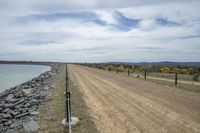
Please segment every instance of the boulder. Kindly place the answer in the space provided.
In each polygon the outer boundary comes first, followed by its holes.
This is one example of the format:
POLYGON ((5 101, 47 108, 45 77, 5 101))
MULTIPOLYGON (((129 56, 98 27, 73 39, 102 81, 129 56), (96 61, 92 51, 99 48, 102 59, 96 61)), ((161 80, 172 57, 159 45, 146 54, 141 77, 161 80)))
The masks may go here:
POLYGON ((33 111, 29 113, 32 115, 38 115, 40 113, 37 111, 33 111))
POLYGON ((3 124, 5 125, 3 126, 9 126, 13 123, 11 122, 13 121, 9 120, 3 124))
POLYGON ((39 129, 39 125, 33 120, 30 121, 25 123, 23 123, 23 128, 26 133, 35 132, 39 129))
POLYGON ((14 95, 12 94, 10 94, 6 96, 5 100, 8 101, 9 101, 14 98, 14 95))
POLYGON ((12 116, 8 114, 3 114, 2 118, 3 116, 3 119, 8 119, 12 118, 12 116))
POLYGON ((30 87, 27 85, 26 85, 22 88, 27 89, 30 87))
POLYGON ((4 123, 8 121, 8 119, 1 119, 1 123, 4 123))
POLYGON ((3 124, 0 124, 0 132, 2 132, 3 126, 3 124))
POLYGON ((5 103, 0 103, 0 107, 3 107, 3 104, 5 103))
POLYGON ((9 108, 5 108, 2 112, 3 113, 7 113, 10 109, 9 108))
POLYGON ((16 99, 14 98, 9 101, 11 103, 15 103, 19 101, 20 101, 20 99, 16 99))
POLYGON ((16 111, 14 111, 10 114, 14 117, 20 114, 20 112, 16 111))
POLYGON ((10 126, 10 129, 13 129, 17 127, 21 127, 22 125, 22 121, 18 120, 14 120, 10 126))
POLYGON ((40 104, 39 103, 39 100, 35 99, 31 99, 30 104, 31 106, 36 105, 40 104))
POLYGON ((49 88, 50 87, 46 86, 45 85, 44 90, 48 90, 49 88))
POLYGON ((18 118, 23 117, 30 114, 29 112, 21 114, 15 116, 15 118, 18 118))
POLYGON ((31 88, 35 88, 35 84, 31 84, 31 88))
POLYGON ((7 133, 14 133, 16 132, 12 129, 10 129, 5 132, 7 133))
POLYGON ((30 103, 27 103, 23 106, 26 108, 31 106, 30 103))
POLYGON ((19 99, 21 100, 17 102, 13 105, 16 106, 25 102, 25 99, 23 98, 21 99, 19 99))
POLYGON ((11 103, 7 104, 4 104, 3 107, 6 108, 14 108, 15 105, 11 103))
POLYGON ((19 107, 18 112, 23 113, 28 112, 29 108, 20 108, 19 107))
POLYGON ((23 89, 22 92, 26 95, 28 95, 32 93, 32 89, 31 88, 29 89, 23 89))
POLYGON ((19 109, 23 107, 23 105, 19 104, 20 105, 16 105, 15 108, 15 109, 19 109))
POLYGON ((5 91, 1 93, 0 94, 0 100, 2 98, 3 99, 7 94, 8 96, 8 92, 6 91, 5 91))

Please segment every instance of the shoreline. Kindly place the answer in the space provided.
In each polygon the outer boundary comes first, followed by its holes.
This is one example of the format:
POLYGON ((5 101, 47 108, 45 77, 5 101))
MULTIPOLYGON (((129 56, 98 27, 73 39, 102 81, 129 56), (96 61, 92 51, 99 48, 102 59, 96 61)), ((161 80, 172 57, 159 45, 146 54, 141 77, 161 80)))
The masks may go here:
POLYGON ((33 128, 40 128, 37 124, 33 119, 38 113, 39 105, 43 104, 47 101, 52 100, 51 97, 51 90, 55 88, 54 87, 51 83, 58 70, 59 69, 58 64, 48 64, 51 68, 50 70, 40 74, 40 75, 26 82, 6 90, 0 93, 0 132, 13 131, 18 131, 18 130, 23 128, 25 132, 28 132, 33 130, 33 128), (26 127, 29 127, 29 124, 32 124, 32 129, 26 127))

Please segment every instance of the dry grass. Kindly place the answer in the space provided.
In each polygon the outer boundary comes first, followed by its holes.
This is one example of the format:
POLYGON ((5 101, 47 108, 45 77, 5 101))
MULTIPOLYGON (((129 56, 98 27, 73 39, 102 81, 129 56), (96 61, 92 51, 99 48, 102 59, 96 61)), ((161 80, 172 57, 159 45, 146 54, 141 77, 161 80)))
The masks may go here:
POLYGON ((193 92, 198 93, 200 93, 200 86, 198 85, 191 84, 179 83, 179 81, 176 87, 174 84, 174 82, 167 81, 155 79, 149 79, 147 78, 148 81, 155 82, 155 83, 165 85, 174 87, 180 89, 193 92))
MULTIPOLYGON (((65 132, 66 133, 66 127, 61 124, 62 119, 66 117, 66 106, 65 99, 66 99, 64 94, 65 90, 65 76, 66 71, 64 66, 61 72, 57 75, 53 82, 54 82, 56 87, 55 88, 52 93, 52 96, 53 100, 42 105, 39 110, 40 114, 37 117, 37 121, 40 126, 40 130, 39 133, 61 133, 65 132)), ((98 133, 96 127, 91 119, 90 115, 88 113, 88 108, 85 103, 83 99, 82 95, 77 87, 72 83, 71 89, 72 93, 71 98, 72 116, 74 116, 78 117, 80 121, 74 126, 72 128, 73 133, 98 133)))
POLYGON ((53 89, 52 96, 53 101, 48 102, 41 106, 39 111, 40 113, 37 117, 38 124, 40 125, 40 133, 60 133, 67 132, 64 130, 66 130, 64 126, 61 123, 62 120, 65 116, 66 109, 65 106, 65 94, 64 96, 65 88, 65 70, 63 67, 59 74, 58 73, 56 77, 54 80, 55 84, 55 88, 53 89))
MULTIPOLYGON (((191 84, 183 83, 178 82, 178 85, 176 86, 174 85, 174 81, 168 81, 166 80, 165 82, 165 78, 164 78, 160 75, 155 76, 161 79, 160 80, 158 79, 152 79, 156 77, 150 76, 150 79, 148 74, 147 76, 147 80, 152 82, 156 82, 154 83, 170 86, 175 87, 175 88, 184 90, 189 91, 196 93, 200 93, 200 86, 198 85, 192 84, 192 81, 190 80, 185 80, 190 78, 189 77, 191 78, 190 75, 184 75, 179 74, 178 77, 179 78, 178 81, 180 80, 183 81, 189 81, 187 82, 191 81, 191 84)), ((130 77, 142 79, 143 80, 144 78, 143 73, 132 73, 131 72, 130 77), (139 77, 136 76, 139 75, 139 77)), ((128 72, 121 72, 118 74, 120 74, 128 76, 127 73, 128 72)), ((117 73, 114 71, 112 71, 112 73, 117 73)), ((172 77, 175 75, 173 74, 172 74, 172 77)), ((169 77, 168 79, 170 79, 169 77)), ((170 78, 172 79, 174 78, 172 78, 170 78)))

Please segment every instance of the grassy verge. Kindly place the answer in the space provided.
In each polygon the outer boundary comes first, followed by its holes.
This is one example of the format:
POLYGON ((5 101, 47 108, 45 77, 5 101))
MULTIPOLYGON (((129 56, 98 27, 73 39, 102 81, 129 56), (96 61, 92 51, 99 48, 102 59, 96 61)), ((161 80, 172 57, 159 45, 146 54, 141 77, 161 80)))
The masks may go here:
POLYGON ((65 126, 62 125, 61 122, 63 118, 64 118, 66 113, 65 102, 65 94, 64 96, 65 88, 65 71, 64 67, 60 67, 59 71, 55 78, 52 82, 54 83, 55 87, 52 91, 52 101, 46 103, 40 107, 39 114, 37 117, 38 124, 40 125, 40 133, 61 133, 66 132, 65 126))
MULTIPOLYGON (((161 78, 161 80, 157 79, 149 78, 148 77, 147 75, 147 81, 153 82, 159 84, 165 85, 177 88, 178 89, 180 89, 193 92, 198 93, 200 93, 200 86, 198 85, 192 84, 192 81, 191 84, 183 83, 178 82, 177 86, 174 85, 174 81, 170 81, 164 80, 161 78)), ((140 77, 140 79, 144 79, 144 77, 140 75, 139 79, 140 77)), ((135 74, 134 76, 133 74, 132 77, 136 78, 135 74)))
MULTIPOLYGON (((45 104, 40 106, 39 112, 40 112, 36 119, 36 120, 40 126, 40 130, 37 132, 42 133, 66 133, 67 131, 66 127, 61 124, 62 119, 66 117, 66 105, 65 100, 66 98, 64 94, 65 90, 66 80, 65 82, 66 74, 65 76, 66 70, 64 65, 59 71, 55 78, 56 79, 51 80, 53 85, 54 83, 55 87, 52 91, 52 99, 54 100, 45 103, 45 104)), ((72 116, 78 117, 80 121, 74 126, 72 128, 73 133, 98 133, 97 129, 90 116, 88 112, 88 108, 85 103, 83 99, 83 96, 77 87, 72 82, 71 87, 71 89, 72 93, 71 98, 72 116)))
POLYGON ((161 84, 171 86, 176 88, 189 91, 197 93, 200 93, 200 86, 198 85, 194 85, 188 84, 180 83, 179 82, 177 86, 174 85, 174 82, 167 81, 155 79, 147 79, 147 81, 156 82, 154 83, 161 84))

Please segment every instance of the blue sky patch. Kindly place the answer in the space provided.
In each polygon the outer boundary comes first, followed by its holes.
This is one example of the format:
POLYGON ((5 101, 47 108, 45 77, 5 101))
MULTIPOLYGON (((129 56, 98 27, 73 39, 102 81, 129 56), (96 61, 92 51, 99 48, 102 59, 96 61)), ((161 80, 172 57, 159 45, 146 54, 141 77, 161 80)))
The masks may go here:
POLYGON ((157 25, 158 24, 162 26, 177 26, 181 25, 181 24, 171 21, 168 20, 163 18, 156 18, 157 25))
POLYGON ((78 12, 63 12, 57 13, 41 14, 36 14, 24 17, 21 18, 17 20, 17 22, 24 23, 26 23, 33 20, 38 21, 44 20, 45 21, 58 21, 62 19, 67 19, 76 21, 80 21, 81 23, 84 22, 84 23, 89 22, 93 22, 100 25, 105 25, 105 22, 100 19, 96 13, 84 11, 80 11, 78 12))
POLYGON ((122 30, 127 30, 125 31, 130 30, 134 28, 137 28, 141 20, 137 19, 135 19, 129 18, 125 16, 121 13, 117 11, 116 11, 114 15, 114 18, 118 21, 118 25, 115 26, 122 30))
POLYGON ((181 39, 187 39, 200 38, 200 35, 192 35, 190 36, 185 36, 178 38, 181 39))

